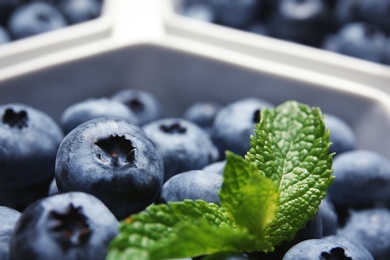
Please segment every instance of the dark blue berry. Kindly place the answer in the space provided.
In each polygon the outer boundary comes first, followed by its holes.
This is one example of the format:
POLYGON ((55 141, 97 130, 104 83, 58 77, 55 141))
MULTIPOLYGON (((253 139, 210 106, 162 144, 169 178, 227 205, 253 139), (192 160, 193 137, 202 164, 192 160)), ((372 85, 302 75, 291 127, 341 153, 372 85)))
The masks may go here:
POLYGON ((98 0, 61 0, 58 4, 59 9, 64 15, 70 24, 74 24, 94 19, 100 16, 102 11, 102 2, 98 0))
POLYGON ((14 103, 0 106, 0 195, 0 204, 21 210, 27 205, 38 198, 46 195, 50 182, 54 175, 54 167, 57 150, 63 138, 63 133, 55 121, 45 113, 27 105, 14 103))
POLYGON ((107 117, 105 116, 121 118, 127 120, 130 122, 138 125, 139 123, 138 117, 122 103, 108 98, 91 98, 79 102, 72 105, 67 108, 61 115, 60 124, 65 134, 69 133, 73 129, 77 126, 89 120, 101 117, 107 117))
POLYGON ((360 210, 351 210, 349 217, 345 225, 338 231, 338 235, 345 237, 354 242, 361 244, 372 254, 375 259, 387 259, 390 255, 390 240, 388 239, 390 235, 390 209, 378 207, 360 210))
POLYGON ((229 150, 239 155, 244 156, 250 147, 250 136, 254 134, 255 125, 260 122, 260 111, 264 108, 272 108, 273 104, 264 100, 256 98, 246 98, 231 103, 220 110, 215 117, 213 124, 213 140, 220 152, 221 156, 224 156, 226 150, 229 150))
POLYGON ((187 171, 201 169, 205 166, 213 162, 215 162, 219 155, 216 147, 215 147, 206 131, 197 125, 189 121, 182 118, 166 118, 154 121, 144 126, 143 128, 147 135, 156 145, 164 160, 164 170, 165 174, 164 178, 164 182, 176 174, 187 171))
POLYGON ((51 4, 44 2, 31 2, 20 6, 12 13, 9 19, 8 24, 9 31, 14 39, 18 39, 39 34, 45 32, 52 31, 67 26, 67 22, 61 12, 51 4))
POLYGON ((387 158, 375 152, 366 150, 355 150, 353 151, 345 152, 334 158, 333 165, 335 179, 330 186, 328 191, 329 197, 334 205, 337 207, 358 207, 371 205, 388 200, 390 197, 390 162, 387 158))
POLYGON ((324 121, 325 121, 326 126, 330 131, 330 137, 329 141, 332 143, 329 149, 329 153, 335 153, 335 157, 336 156, 344 152, 351 151, 356 149, 356 136, 352 128, 346 121, 339 117, 331 114, 326 114, 324 121))
POLYGON ((175 201, 182 201, 186 199, 195 200, 201 199, 207 202, 211 202, 219 205, 219 191, 221 188, 223 180, 221 175, 214 173, 201 170, 193 170, 177 174, 165 182, 162 188, 160 196, 158 200, 159 203, 165 203, 175 201))
POLYGON ((327 50, 353 57, 379 63, 383 61, 383 55, 387 41, 387 37, 385 33, 375 25, 358 21, 348 23, 343 26, 334 34, 328 36, 325 40, 322 47, 327 50))
POLYGON ((321 239, 311 239, 303 241, 299 243, 294 246, 283 256, 283 260, 310 260, 314 259, 329 260, 335 259, 346 260, 372 260, 374 259, 370 253, 363 247, 359 245, 351 243, 345 244, 323 238, 321 239))
POLYGON ((120 102, 127 106, 133 113, 133 114, 137 116, 140 125, 143 125, 152 121, 159 119, 162 115, 163 108, 158 98, 153 94, 149 92, 143 90, 135 89, 126 89, 115 93, 111 98, 116 101, 120 102))
POLYGON ((0 206, 0 224, 1 222, 0 229, 0 259, 4 260, 8 260, 9 258, 9 251, 11 236, 14 230, 16 224, 21 214, 20 212, 12 208, 7 207, 3 206, 0 206))
POLYGON ((164 176, 163 159, 153 143, 138 126, 131 124, 127 121, 119 118, 100 117, 86 122, 77 127, 66 136, 59 147, 56 160, 55 175, 57 186, 60 193, 71 191, 83 191, 94 195, 105 203, 118 219, 122 219, 132 214, 143 210, 155 200, 160 193, 164 176))
POLYGON ((118 233, 118 221, 106 206, 99 200, 95 197, 89 194, 81 192, 70 192, 44 198, 32 204, 23 212, 16 225, 13 233, 11 237, 10 248, 10 259, 29 259, 33 260, 44 259, 105 259, 109 243, 118 233))

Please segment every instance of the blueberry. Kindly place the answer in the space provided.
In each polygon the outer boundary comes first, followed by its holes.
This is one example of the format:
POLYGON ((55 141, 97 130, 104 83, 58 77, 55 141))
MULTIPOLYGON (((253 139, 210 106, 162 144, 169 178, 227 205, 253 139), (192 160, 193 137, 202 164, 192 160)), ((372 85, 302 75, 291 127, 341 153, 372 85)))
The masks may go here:
POLYGON ((163 109, 159 99, 155 95, 150 92, 142 90, 136 89, 127 89, 114 93, 111 98, 116 101, 118 101, 126 105, 137 117, 141 126, 152 121, 159 119, 162 115, 162 111, 163 109))
POLYGON ((376 26, 372 24, 357 21, 348 23, 343 26, 334 34, 328 36, 324 41, 322 47, 326 50, 357 58, 379 63, 383 61, 383 55, 387 40, 386 34, 376 26))
POLYGON ((255 21, 258 13, 259 5, 261 1, 255 0, 243 0, 239 1, 235 0, 226 0, 222 1, 215 1, 214 5, 216 16, 216 23, 227 26, 242 29, 246 27, 255 21))
POLYGON ((245 29, 248 31, 255 34, 266 36, 270 36, 270 33, 267 25, 266 25, 262 23, 257 22, 253 23, 245 29))
POLYGON ((180 11, 181 14, 187 17, 193 18, 194 19, 212 23, 214 23, 216 19, 216 11, 214 7, 211 2, 213 1, 183 1, 184 3, 180 11))
POLYGON ((272 108, 273 104, 264 100, 256 98, 244 98, 229 104, 220 110, 215 117, 213 124, 213 135, 212 137, 214 142, 218 148, 222 157, 227 149, 239 155, 244 156, 250 147, 250 136, 255 134, 254 133, 255 124, 259 123, 260 119, 260 112, 264 107, 272 108))
POLYGON ((122 119, 107 117, 100 117, 83 123, 70 132, 62 141, 57 153, 55 169, 55 177, 58 189, 60 193, 71 191, 82 191, 92 194, 105 203, 118 219, 123 219, 129 215, 143 210, 157 198, 161 190, 164 173, 162 157, 151 140, 145 134, 141 128, 122 119))
POLYGON ((109 243, 118 233, 118 221, 115 217, 103 203, 92 195, 81 192, 70 192, 44 198, 32 204, 24 211, 19 219, 11 236, 10 249, 10 258, 15 260, 22 259, 105 259, 109 243))
POLYGON ((353 150, 355 151, 346 152, 334 158, 333 165, 335 179, 330 186, 328 192, 330 198, 336 207, 358 207, 370 205, 388 200, 390 197, 390 163, 388 159, 376 152, 364 150, 353 150))
POLYGON ((145 125, 143 128, 147 135, 156 145, 164 160, 164 170, 165 174, 164 178, 164 182, 176 174, 191 170, 198 170, 211 163, 216 161, 219 155, 217 150, 206 131, 197 125, 189 121, 182 118, 163 118, 145 125))
POLYGON ((339 229, 338 234, 345 237, 350 240, 361 244, 372 254, 375 259, 387 259, 390 255, 390 240, 388 239, 390 235, 390 211, 386 208, 377 207, 375 208, 370 208, 362 210, 351 210, 349 218, 346 223, 345 226, 339 229))
POLYGON ((16 224, 21 214, 20 212, 12 208, 7 207, 3 206, 0 206, 0 219, 1 223, 0 228, 0 259, 7 260, 9 259, 9 249, 11 237, 12 234, 16 224))
POLYGON ((52 5, 48 3, 44 2, 31 2, 20 6, 12 13, 9 19, 8 24, 9 31, 14 39, 18 39, 46 32, 55 30, 67 26, 67 22, 62 14, 52 5))
POLYGON ((274 37, 303 44, 314 46, 319 46, 326 32, 326 20, 329 14, 329 10, 323 0, 280 0, 275 11, 272 14, 268 22, 270 35, 274 37))
POLYGON ((61 115, 60 124, 65 134, 69 133, 73 129, 77 126, 89 120, 94 119, 100 117, 116 117, 125 119, 135 124, 139 124, 138 117, 122 103, 108 98, 90 98, 85 100, 81 101, 69 106, 61 115))
POLYGON ((58 9, 62 12, 69 22, 70 24, 74 24, 94 19, 100 16, 102 11, 102 2, 98 0, 61 0, 58 4, 58 9))
POLYGON ((334 9, 334 17, 336 21, 334 21, 339 27, 351 22, 354 22, 359 20, 359 15, 361 7, 360 8, 361 2, 361 0, 343 0, 341 1, 336 1, 334 9))
POLYGON ((4 27, 0 25, 0 45, 7 43, 11 40, 10 37, 9 33, 7 31, 4 27))
POLYGON ((322 221, 323 235, 323 236, 327 236, 332 235, 337 233, 338 225, 339 225, 338 214, 336 210, 336 209, 331 201, 327 196, 321 203, 318 210, 318 214, 320 215, 322 221))
POLYGON ((346 237, 342 236, 338 234, 333 234, 335 235, 330 235, 323 237, 323 239, 340 244, 349 249, 351 249, 355 248, 357 250, 355 251, 360 251, 360 254, 363 256, 362 259, 368 259, 366 260, 373 259, 373 258, 372 254, 367 250, 367 248, 360 243, 356 241, 351 240, 346 237))
POLYGON ((326 125, 330 130, 330 141, 332 144, 329 149, 329 153, 335 153, 335 156, 347 151, 351 151, 356 149, 356 136, 352 128, 346 121, 339 117, 331 114, 326 114, 324 121, 326 125))
POLYGON ((365 22, 369 23, 374 24, 387 33, 390 32, 390 0, 360 0, 360 19, 365 22))
POLYGON ((214 119, 216 115, 222 108, 222 104, 218 103, 214 101, 199 101, 192 104, 188 107, 186 109, 183 113, 183 118, 188 120, 198 125, 203 128, 207 131, 210 131, 212 127, 214 119))
POLYGON ((13 104, 5 104, 0 106, 0 200, 0 204, 22 210, 27 205, 38 198, 46 195, 50 182, 54 175, 54 169, 56 153, 59 146, 63 138, 63 133, 55 121, 44 112, 24 104, 11 103, 13 104))
POLYGON ((290 249, 285 254, 282 259, 285 260, 298 260, 327 259, 364 260, 372 260, 374 259, 370 253, 362 246, 351 242, 340 242, 325 238, 320 239, 309 239, 301 242, 297 244, 290 249))
POLYGON ((173 201, 182 201, 186 199, 195 200, 200 199, 212 203, 219 204, 219 191, 221 188, 223 180, 221 175, 214 173, 210 172, 206 172, 202 170, 190 170, 192 171, 183 172, 175 175, 165 182, 162 188, 158 203, 165 203, 173 201))
POLYGON ((208 172, 213 172, 223 176, 226 163, 226 160, 221 160, 223 161, 218 161, 205 166, 202 170, 208 172))

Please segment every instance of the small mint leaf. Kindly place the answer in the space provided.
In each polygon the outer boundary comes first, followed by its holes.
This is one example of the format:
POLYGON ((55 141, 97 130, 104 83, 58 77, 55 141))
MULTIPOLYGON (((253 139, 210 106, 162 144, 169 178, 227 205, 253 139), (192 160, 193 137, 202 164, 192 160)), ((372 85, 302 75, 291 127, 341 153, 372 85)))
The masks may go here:
POLYGON ((297 231, 305 226, 306 222, 314 217, 320 203, 326 195, 327 190, 333 179, 332 174, 332 154, 329 154, 329 133, 326 129, 320 109, 311 107, 294 101, 288 101, 271 110, 264 109, 261 114, 261 122, 256 126, 255 135, 251 137, 251 148, 246 155, 245 158, 277 186, 280 193, 277 213, 273 221, 269 222, 265 227, 264 234, 273 245, 279 245, 282 241, 293 239, 297 231))
MULTIPOLYGON (((270 179, 266 178, 255 166, 246 161, 240 156, 227 151, 226 156, 227 161, 224 172, 224 181, 219 195, 221 204, 232 217, 238 226, 248 228, 251 233, 255 235, 259 239, 263 239, 263 231, 265 224, 274 219, 277 208, 279 196, 279 192, 277 188, 270 179)), ((272 248, 267 249, 272 251, 272 248)))
POLYGON ((214 204, 199 200, 195 201, 190 200, 186 200, 182 202, 171 202, 167 204, 153 205, 149 207, 144 212, 132 215, 127 219, 121 222, 119 235, 113 239, 110 244, 107 259, 111 260, 118 259, 126 259, 149 260, 172 258, 191 257, 207 253, 212 253, 217 252, 222 248, 229 250, 238 250, 242 248, 247 248, 253 250, 253 248, 270 246, 265 242, 259 241, 245 229, 236 227, 223 209, 214 204))

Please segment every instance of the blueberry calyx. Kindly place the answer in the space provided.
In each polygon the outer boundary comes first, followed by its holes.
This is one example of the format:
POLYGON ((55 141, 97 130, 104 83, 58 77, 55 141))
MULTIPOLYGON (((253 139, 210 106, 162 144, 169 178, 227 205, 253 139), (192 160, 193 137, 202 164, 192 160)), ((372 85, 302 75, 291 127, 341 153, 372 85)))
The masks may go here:
POLYGON ((5 124, 7 124, 11 127, 15 127, 20 129, 24 128, 28 126, 28 115, 26 111, 24 110, 19 111, 21 112, 15 112, 12 108, 8 108, 9 109, 6 109, 4 115, 3 113, 2 122, 5 124))
POLYGON ((186 128, 181 125, 182 124, 176 123, 172 123, 174 124, 168 124, 170 125, 165 124, 160 126, 160 129, 165 132, 167 133, 174 134, 184 134, 186 132, 186 128))
POLYGON ((142 112, 145 108, 143 103, 138 99, 132 99, 127 102, 126 101, 127 106, 131 108, 133 111, 138 112, 142 112))
POLYGON ((81 207, 75 207, 71 202, 65 211, 66 212, 59 212, 54 210, 49 213, 49 216, 55 221, 55 225, 50 229, 58 235, 59 235, 60 245, 63 247, 64 251, 72 247, 78 246, 86 243, 91 234, 91 230, 87 222, 87 219, 83 213, 81 207))
POLYGON ((50 16, 49 18, 48 14, 44 13, 40 13, 38 14, 37 15, 37 20, 39 20, 41 22, 45 23, 50 22, 50 16))
POLYGON ((259 123, 260 121, 261 116, 260 114, 260 110, 256 110, 253 115, 252 121, 254 122, 252 123, 259 123))
POLYGON ((324 260, 352 260, 352 258, 345 255, 345 251, 343 248, 339 247, 335 247, 330 250, 330 252, 322 252, 321 255, 321 259, 324 260))
POLYGON ((105 164, 109 164, 114 167, 118 167, 122 165, 129 165, 127 164, 133 165, 135 160, 135 148, 132 144, 131 141, 122 136, 111 135, 110 137, 99 140, 95 143, 100 149, 97 155, 99 160, 105 164))

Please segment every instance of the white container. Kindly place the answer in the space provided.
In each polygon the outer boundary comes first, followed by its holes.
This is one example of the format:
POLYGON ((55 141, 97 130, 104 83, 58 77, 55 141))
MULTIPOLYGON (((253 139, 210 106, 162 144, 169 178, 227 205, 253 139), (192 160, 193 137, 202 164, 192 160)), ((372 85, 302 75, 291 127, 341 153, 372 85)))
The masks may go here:
POLYGON ((46 55, 55 53, 67 49, 80 46, 84 44, 101 40, 110 37, 112 31, 114 16, 113 10, 114 10, 118 0, 104 0, 101 15, 98 17, 92 20, 68 26, 63 28, 14 41, 0 46, 0 73, 1 70, 26 61, 32 60, 36 58, 41 58, 46 55))
POLYGON ((319 106, 325 114, 332 113, 345 119, 355 130, 358 140, 358 147, 377 151, 390 159, 390 98, 381 91, 359 84, 330 76, 265 60, 261 61, 244 55, 213 46, 206 45, 196 42, 166 37, 162 40, 117 44, 113 47, 112 42, 107 41, 81 48, 71 54, 56 55, 56 59, 43 59, 30 66, 16 66, 11 73, 0 74, 0 104, 15 102, 22 102, 43 110, 57 120, 67 106, 90 97, 98 97, 107 96, 121 89, 128 88, 140 88, 154 93, 163 102, 165 116, 180 116, 186 107, 198 100, 214 100, 225 104, 238 99, 251 96, 263 98, 277 105, 287 100, 296 100, 314 106, 319 106))
POLYGON ((161 1, 165 27, 167 34, 174 36, 196 41, 221 47, 233 51, 242 53, 254 58, 282 63, 294 67, 301 68, 362 84, 368 85, 383 90, 390 94, 390 66, 383 65, 327 51, 290 42, 239 30, 193 19, 179 14, 176 10, 180 4, 180 0, 168 0, 166 1, 161 1))

